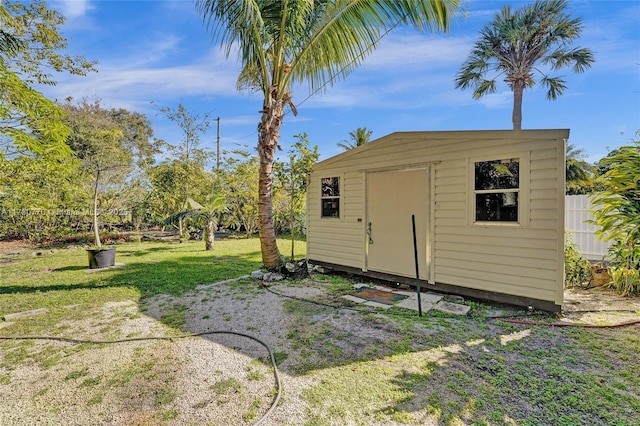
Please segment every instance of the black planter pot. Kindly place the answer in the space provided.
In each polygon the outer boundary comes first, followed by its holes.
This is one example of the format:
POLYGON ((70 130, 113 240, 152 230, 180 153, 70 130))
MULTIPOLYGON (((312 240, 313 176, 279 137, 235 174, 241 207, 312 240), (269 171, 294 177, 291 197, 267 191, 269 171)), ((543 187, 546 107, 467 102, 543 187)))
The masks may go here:
POLYGON ((89 269, 96 269, 109 267, 115 265, 115 261, 116 247, 108 247, 110 248, 87 249, 89 264, 89 269))

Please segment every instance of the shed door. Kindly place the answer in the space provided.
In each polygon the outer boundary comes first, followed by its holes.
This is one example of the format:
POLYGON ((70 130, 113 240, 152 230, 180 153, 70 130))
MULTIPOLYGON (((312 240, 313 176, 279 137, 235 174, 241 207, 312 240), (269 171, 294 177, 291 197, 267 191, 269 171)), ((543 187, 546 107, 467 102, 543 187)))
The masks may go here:
POLYGON ((420 278, 426 280, 429 275, 427 268, 427 246, 429 201, 428 194, 428 169, 423 169, 368 173, 367 178, 367 270, 415 278, 415 267, 412 224, 412 215, 416 216, 416 230, 420 278))

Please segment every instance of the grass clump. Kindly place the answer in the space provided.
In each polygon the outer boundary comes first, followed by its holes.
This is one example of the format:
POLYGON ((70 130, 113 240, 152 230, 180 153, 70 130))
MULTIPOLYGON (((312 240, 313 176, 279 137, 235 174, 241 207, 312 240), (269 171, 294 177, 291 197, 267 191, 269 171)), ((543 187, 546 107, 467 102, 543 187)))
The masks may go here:
POLYGON ((242 393, 243 387, 242 383, 238 379, 234 378, 225 378, 217 381, 213 384, 209 386, 209 389, 218 395, 224 395, 230 392, 235 393, 242 393))

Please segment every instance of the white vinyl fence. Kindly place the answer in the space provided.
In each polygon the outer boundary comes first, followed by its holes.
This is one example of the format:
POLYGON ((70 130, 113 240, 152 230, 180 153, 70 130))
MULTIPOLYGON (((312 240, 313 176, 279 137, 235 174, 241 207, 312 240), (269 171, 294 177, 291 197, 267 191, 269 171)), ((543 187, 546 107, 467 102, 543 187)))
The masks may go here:
POLYGON ((589 211, 593 209, 589 195, 565 195, 565 226, 566 232, 570 234, 571 239, 577 246, 584 258, 593 261, 600 261, 607 253, 611 243, 598 240, 595 232, 598 228, 597 226, 584 222, 595 218, 589 211))

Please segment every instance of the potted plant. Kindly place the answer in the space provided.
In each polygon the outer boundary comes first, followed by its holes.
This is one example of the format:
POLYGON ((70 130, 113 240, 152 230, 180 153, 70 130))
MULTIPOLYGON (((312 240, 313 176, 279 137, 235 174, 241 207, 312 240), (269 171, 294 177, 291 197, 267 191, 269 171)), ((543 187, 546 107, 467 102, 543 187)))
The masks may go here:
POLYGON ((66 142, 74 151, 81 164, 91 188, 93 217, 92 222, 94 245, 87 249, 90 269, 110 267, 115 265, 115 246, 104 247, 100 239, 99 230, 99 203, 101 191, 110 188, 115 188, 124 181, 132 166, 133 158, 130 151, 126 149, 124 142, 126 136, 114 120, 110 119, 108 112, 100 107, 99 102, 90 103, 85 101, 76 107, 69 102, 63 106, 67 114, 67 123, 72 130, 66 142))
POLYGON ((111 267, 115 265, 116 246, 101 246, 99 247, 91 247, 87 249, 89 264, 89 269, 97 269, 102 268, 111 267))
POLYGON ((590 284, 594 287, 604 286, 610 283, 611 279, 608 268, 602 262, 598 262, 598 263, 591 265, 591 280, 590 284))

